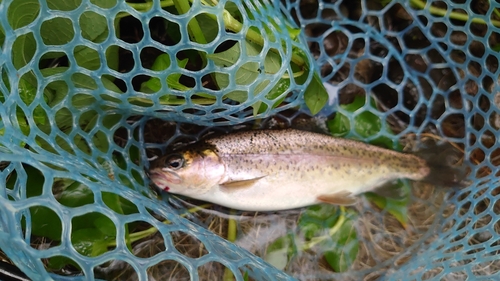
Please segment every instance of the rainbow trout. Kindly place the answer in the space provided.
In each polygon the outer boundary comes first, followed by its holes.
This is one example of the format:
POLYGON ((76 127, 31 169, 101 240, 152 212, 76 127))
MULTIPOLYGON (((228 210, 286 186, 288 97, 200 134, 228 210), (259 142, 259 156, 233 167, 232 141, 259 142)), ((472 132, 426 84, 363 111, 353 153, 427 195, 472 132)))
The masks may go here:
POLYGON ((358 194, 374 190, 392 180, 403 178, 447 186, 459 186, 463 178, 462 170, 445 165, 443 161, 438 159, 438 163, 426 160, 418 156, 394 151, 356 141, 328 136, 311 132, 288 129, 286 130, 261 130, 235 133, 205 140, 185 147, 161 157, 152 163, 149 175, 155 185, 166 191, 240 210, 257 211, 272 211, 302 207, 323 202, 332 204, 345 205, 354 204, 358 194))

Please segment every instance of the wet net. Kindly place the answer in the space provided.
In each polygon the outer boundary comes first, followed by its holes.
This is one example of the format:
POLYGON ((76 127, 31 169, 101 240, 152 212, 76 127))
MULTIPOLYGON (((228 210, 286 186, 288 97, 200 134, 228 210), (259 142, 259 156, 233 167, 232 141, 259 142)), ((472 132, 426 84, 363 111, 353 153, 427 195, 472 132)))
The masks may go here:
POLYGON ((500 276, 500 191, 497 168, 500 163, 497 133, 500 127, 499 102, 500 4, 487 1, 273 1, 212 1, 22 0, 2 0, 0 4, 0 71, 0 247, 2 260, 10 260, 32 279, 85 280, 218 279, 221 275, 209 276, 206 269, 225 268, 225 278, 240 280, 323 279, 451 280, 490 279, 500 276), (460 160, 470 168, 469 187, 443 194, 425 186, 412 193, 407 212, 391 210, 389 203, 365 202, 356 225, 358 244, 355 252, 360 262, 342 260, 328 270, 319 256, 308 271, 300 263, 284 265, 239 241, 232 243, 214 233, 208 222, 189 217, 191 213, 173 201, 158 199, 145 173, 151 151, 162 151, 175 141, 193 141, 215 126, 224 130, 236 125, 288 127, 317 112, 328 128, 337 127, 335 134, 401 149, 427 139, 450 142, 464 153, 460 160), (410 219, 399 219, 407 228, 395 229, 389 222, 402 213, 410 219), (181 245, 186 238, 199 246, 195 252, 181 245), (321 81, 328 82, 326 95, 321 81))

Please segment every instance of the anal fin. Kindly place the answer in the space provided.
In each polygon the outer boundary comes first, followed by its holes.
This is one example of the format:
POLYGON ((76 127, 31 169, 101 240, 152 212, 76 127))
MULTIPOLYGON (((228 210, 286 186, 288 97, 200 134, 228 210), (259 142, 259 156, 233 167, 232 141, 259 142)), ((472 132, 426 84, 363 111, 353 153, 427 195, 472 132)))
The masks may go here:
POLYGON ((346 206, 349 205, 353 205, 356 203, 357 199, 351 192, 345 191, 336 192, 336 193, 321 195, 317 196, 317 200, 323 203, 346 206))

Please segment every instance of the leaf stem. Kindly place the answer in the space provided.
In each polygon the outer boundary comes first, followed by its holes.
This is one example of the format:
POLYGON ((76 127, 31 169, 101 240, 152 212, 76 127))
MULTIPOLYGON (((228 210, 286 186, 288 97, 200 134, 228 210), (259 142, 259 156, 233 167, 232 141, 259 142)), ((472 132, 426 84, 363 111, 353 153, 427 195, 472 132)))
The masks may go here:
MULTIPOLYGON (((243 26, 240 22, 233 17, 227 10, 223 10, 223 18, 225 26, 228 29, 236 33, 241 31, 243 26)), ((261 46, 264 46, 264 38, 257 32, 249 28, 245 36, 248 40, 253 42, 261 46)), ((294 53, 292 53, 291 61, 301 67, 305 64, 304 59, 300 56, 294 53)), ((269 49, 274 52, 279 54, 278 50, 274 48, 269 49)))
MULTIPOLYGON (((154 1, 148 1, 150 2, 142 3, 131 3, 127 2, 128 5, 138 11, 147 11, 151 9, 153 5, 154 1)), ((164 0, 160 1, 160 7, 164 8, 167 7, 174 6, 174 4, 173 0, 164 0)), ((130 14, 125 12, 121 12, 117 14, 117 19, 119 19, 130 15, 130 14)))
MULTIPOLYGON (((231 242, 235 242, 236 241, 237 231, 237 223, 235 219, 233 217, 236 213, 235 209, 230 211, 231 216, 228 220, 228 227, 227 240, 231 242)), ((229 268, 226 267, 224 271, 223 281, 230 281, 234 280, 234 276, 232 272, 229 268)))
MULTIPOLYGON (((499 12, 498 8, 493 8, 493 11, 497 17, 500 17, 500 10, 499 12)), ((489 5, 491 6, 491 2, 492 1, 488 0, 489 5)))
MULTIPOLYGON (((481 18, 472 17, 472 18, 467 14, 460 13, 458 12, 453 12, 453 11, 449 13, 448 17, 452 19, 458 20, 466 22, 470 19, 473 23, 485 24, 485 26, 488 22, 481 18)), ((448 11, 447 9, 438 8, 433 6, 429 6, 428 11, 432 14, 444 17, 445 16, 447 15, 448 11)), ((426 2, 419 0, 410 0, 410 4, 414 6, 419 9, 425 9, 426 7, 426 2)), ((490 20, 490 21, 494 26, 499 27, 500 27, 500 21, 496 20, 490 20)))
MULTIPOLYGON (((200 98, 193 98, 191 99, 194 104, 201 105, 210 105, 214 103, 216 99, 200 98)), ((169 99, 164 101, 160 100, 160 104, 165 105, 182 105, 186 103, 186 99, 169 99)), ((139 103, 139 105, 151 105, 154 103, 150 100, 145 98, 133 97, 134 98, 130 98, 129 102, 133 104, 135 103, 133 102, 139 103)))
POLYGON ((340 213, 339 218, 336 222, 334 226, 330 229, 328 235, 324 235, 319 237, 315 237, 311 239, 311 241, 305 243, 300 247, 302 251, 304 251, 310 249, 316 245, 322 242, 337 233, 344 223, 346 219, 345 215, 346 211, 344 206, 340 206, 340 213))
MULTIPOLYGON (((152 227, 145 230, 129 234, 129 236, 128 236, 130 244, 154 234, 159 231, 156 227, 152 227)), ((198 206, 188 209, 186 213, 179 215, 184 218, 187 214, 191 214, 203 209, 205 209, 213 205, 211 204, 205 204, 198 206)), ((108 247, 116 246, 116 240, 114 240, 107 244, 107 248, 108 247)), ((162 222, 162 223, 166 224, 170 223, 169 219, 162 222)))
MULTIPOLYGON (((133 3, 127 2, 128 5, 137 10, 147 11, 148 10, 152 8, 154 2, 152 1, 148 1, 150 2, 142 3, 133 3)), ((175 5, 174 4, 173 0, 162 0, 161 2, 160 0, 160 5, 162 8, 167 7, 175 5)))
POLYGON ((337 231, 338 232, 341 227, 345 221, 346 219, 345 215, 346 211, 344 206, 340 206, 340 210, 341 214, 340 214, 339 218, 333 227, 330 229, 329 234, 330 237, 334 235, 337 231))
POLYGON ((232 242, 236 241, 237 231, 237 225, 236 220, 232 217, 237 213, 233 210, 231 210, 230 215, 231 213, 231 218, 229 218, 228 223, 228 232, 227 237, 228 241, 232 242))
MULTIPOLYGON (((227 29, 232 31, 236 33, 241 31, 243 25, 237 20, 225 9, 223 11, 223 18, 224 24, 227 29)), ((193 36, 198 43, 207 44, 200 27, 195 19, 188 24, 193 36), (197 37, 202 35, 203 39, 197 37), (191 23, 193 23, 192 27, 191 23)), ((262 46, 264 45, 264 38, 257 32, 249 28, 245 36, 246 39, 262 46)), ((159 2, 162 8, 175 5, 177 9, 177 4, 191 2, 194 0, 166 0, 159 2)), ((126 3, 137 10, 141 11, 145 11, 149 10, 152 6, 152 2, 150 3, 126 3)), ((305 60, 299 55, 295 53, 292 53, 291 61, 301 67, 306 64, 305 60)), ((209 13, 207 15, 216 20, 217 16, 209 13)), ((271 48, 270 50, 274 52, 279 54, 278 49, 271 48)), ((216 1, 212 1, 213 7, 219 3, 216 1)), ((295 37, 298 36, 295 34, 291 34, 295 37)), ((126 15, 122 16, 119 14, 120 17, 125 17, 126 15)), ((209 4, 209 3, 204 1, 204 3, 209 4)), ((185 4, 182 4, 184 9, 185 4)))
MULTIPOLYGON (((205 44, 207 43, 206 39, 198 22, 194 16, 188 23, 188 28, 190 32, 189 32, 193 40, 194 41, 201 44, 205 44)), ((191 8, 189 2, 190 1, 182 0, 173 0, 175 7, 177 10, 179 14, 183 14, 187 13, 190 9, 191 8)))

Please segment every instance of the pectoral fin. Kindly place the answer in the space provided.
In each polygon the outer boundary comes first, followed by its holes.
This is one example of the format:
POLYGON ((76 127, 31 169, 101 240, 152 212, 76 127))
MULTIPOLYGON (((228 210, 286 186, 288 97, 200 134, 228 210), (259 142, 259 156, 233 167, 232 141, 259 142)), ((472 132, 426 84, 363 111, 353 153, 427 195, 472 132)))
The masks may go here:
POLYGON ((266 176, 262 176, 257 178, 242 180, 238 180, 228 181, 221 184, 219 185, 222 187, 227 191, 233 191, 235 190, 249 188, 253 186, 257 181, 261 179, 266 176))
POLYGON ((318 201, 325 203, 337 205, 352 205, 356 203, 357 197, 353 196, 351 192, 345 191, 341 191, 339 192, 330 194, 320 195, 317 198, 318 201))

